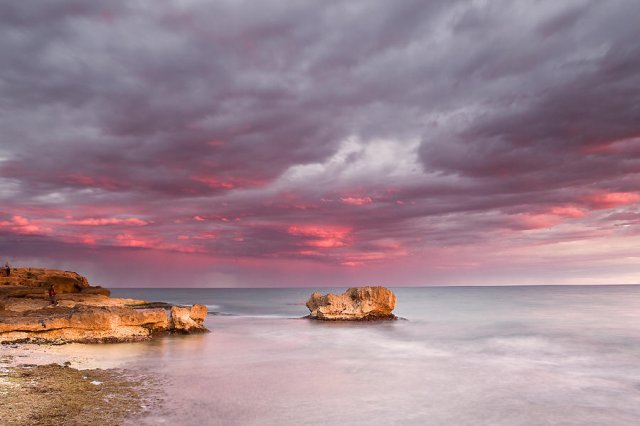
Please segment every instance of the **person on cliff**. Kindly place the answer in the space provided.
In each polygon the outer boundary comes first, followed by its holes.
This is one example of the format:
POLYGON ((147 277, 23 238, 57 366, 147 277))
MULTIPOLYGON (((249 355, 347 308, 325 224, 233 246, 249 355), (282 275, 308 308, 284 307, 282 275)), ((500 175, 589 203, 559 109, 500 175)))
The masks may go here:
POLYGON ((9 277, 11 272, 11 270, 10 266, 8 262, 6 262, 4 269, 5 269, 5 273, 6 277, 9 277))
POLYGON ((58 303, 57 301, 55 289, 53 285, 52 284, 49 288, 48 293, 51 306, 52 305, 57 305, 58 303))

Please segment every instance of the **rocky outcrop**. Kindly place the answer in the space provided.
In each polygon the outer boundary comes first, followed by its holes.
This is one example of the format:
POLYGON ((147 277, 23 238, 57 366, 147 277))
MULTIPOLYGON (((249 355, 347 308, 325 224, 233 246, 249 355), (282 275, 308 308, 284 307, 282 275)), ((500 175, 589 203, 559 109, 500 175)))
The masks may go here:
POLYGON ((350 288, 341 295, 331 294, 323 295, 318 292, 314 292, 311 296, 306 305, 310 311, 308 318, 327 321, 336 320, 366 321, 373 320, 387 320, 396 319, 392 312, 396 305, 397 298, 393 292, 386 288, 377 286, 379 287, 366 287, 350 288))
POLYGON ((79 342, 131 341, 147 338, 156 332, 168 331, 168 319, 164 310, 160 309, 155 310, 139 311, 130 308, 90 306, 79 305, 73 308, 59 307, 23 312, 18 315, 3 315, 0 324, 0 342, 26 341, 39 343, 44 342, 56 343, 79 342))
POLYGON ((170 310, 170 326, 172 330, 190 333, 188 332, 200 331, 204 329, 203 324, 208 312, 206 306, 198 304, 194 304, 191 308, 174 306, 170 310))
POLYGON ((2 286, 36 287, 41 288, 48 288, 53 285, 57 293, 76 293, 86 288, 90 287, 87 278, 71 271, 64 271, 51 269, 35 268, 16 268, 11 270, 10 276, 4 276, 4 271, 1 271, 0 284, 2 286))
POLYGON ((15 342, 57 343, 80 342, 116 342, 147 339, 156 334, 170 332, 191 333, 199 331, 207 331, 203 325, 208 311, 204 305, 194 305, 190 308, 171 307, 171 312, 162 307, 149 308, 150 303, 142 300, 114 298, 108 297, 109 291, 101 287, 91 287, 83 276, 65 271, 39 270, 44 272, 33 276, 34 282, 24 280, 24 274, 16 275, 16 282, 26 283, 20 286, 0 286, 0 343, 15 342), (48 300, 47 287, 52 284, 56 287, 61 284, 70 292, 58 291, 58 305, 52 306, 48 300), (59 277, 76 278, 75 283, 87 283, 78 289, 75 284, 67 286, 72 281, 64 281, 59 277))

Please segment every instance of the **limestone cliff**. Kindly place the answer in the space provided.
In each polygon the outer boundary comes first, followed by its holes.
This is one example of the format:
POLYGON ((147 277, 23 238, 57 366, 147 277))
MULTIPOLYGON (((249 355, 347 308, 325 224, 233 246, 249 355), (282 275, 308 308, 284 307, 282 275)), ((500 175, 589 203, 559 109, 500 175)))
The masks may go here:
POLYGON ((331 294, 323 295, 318 292, 314 292, 306 304, 310 312, 309 318, 321 320, 357 320, 361 321, 374 320, 385 320, 397 318, 391 312, 395 308, 397 299, 394 293, 383 287, 360 287, 358 288, 350 288, 341 295, 331 294))

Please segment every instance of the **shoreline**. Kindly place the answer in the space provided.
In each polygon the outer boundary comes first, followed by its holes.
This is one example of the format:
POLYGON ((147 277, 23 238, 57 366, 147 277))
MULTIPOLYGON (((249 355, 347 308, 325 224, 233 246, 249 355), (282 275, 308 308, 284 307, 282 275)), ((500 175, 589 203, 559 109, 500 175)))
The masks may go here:
POLYGON ((99 359, 82 354, 81 344, 69 344, 66 349, 59 346, 22 343, 22 344, 0 344, 0 419, 7 425, 28 425, 35 424, 58 425, 77 425, 92 424, 101 425, 136 424, 138 420, 162 404, 160 377, 122 368, 123 361, 99 359))
POLYGON ((143 424, 145 418, 160 409, 167 395, 164 390, 164 377, 149 369, 126 369, 128 360, 146 348, 129 342, 149 341, 156 337, 171 334, 187 334, 207 332, 203 325, 208 312, 204 305, 180 306, 167 303, 125 298, 111 298, 109 289, 90 285, 88 279, 74 272, 41 268, 13 268, 11 275, 0 278, 0 424, 5 425, 100 425, 143 424))

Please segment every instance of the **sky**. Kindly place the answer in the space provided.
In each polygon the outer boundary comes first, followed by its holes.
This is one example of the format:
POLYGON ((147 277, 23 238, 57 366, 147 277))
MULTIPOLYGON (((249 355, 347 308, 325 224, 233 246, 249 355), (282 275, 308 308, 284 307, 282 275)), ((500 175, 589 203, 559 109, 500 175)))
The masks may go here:
POLYGON ((581 284, 626 284, 640 281, 640 2, 633 0, 583 1, 435 1, 401 0, 297 1, 265 0, 97 1, 5 1, 0 3, 0 260, 19 266, 52 267, 81 272, 93 283, 113 287, 274 287, 581 284))

